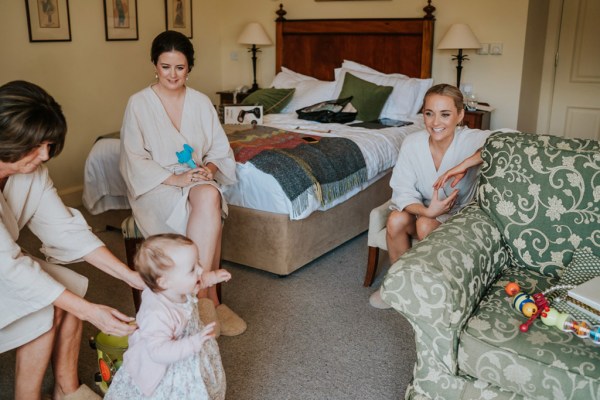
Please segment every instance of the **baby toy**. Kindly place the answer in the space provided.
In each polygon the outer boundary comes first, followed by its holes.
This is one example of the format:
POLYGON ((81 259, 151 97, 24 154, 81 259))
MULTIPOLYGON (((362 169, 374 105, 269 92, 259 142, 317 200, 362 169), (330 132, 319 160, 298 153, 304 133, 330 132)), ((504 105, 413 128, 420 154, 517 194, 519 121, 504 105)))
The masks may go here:
POLYGON ((120 337, 114 336, 99 332, 96 336, 89 339, 89 344, 91 348, 97 351, 98 364, 99 372, 96 373, 95 382, 103 393, 106 393, 114 375, 121 365, 123 360, 123 354, 128 348, 128 336, 120 337))
POLYGON ((194 169, 198 167, 197 166, 192 157, 192 153, 194 152, 194 149, 190 146, 188 144, 184 144, 183 146, 183 150, 178 152, 176 152, 177 158, 179 163, 187 164, 190 168, 194 169))
POLYGON ((523 313, 523 315, 529 318, 526 322, 520 325, 519 329, 523 332, 527 332, 531 324, 539 317, 546 326, 553 326, 566 332, 572 333, 581 338, 588 338, 595 344, 600 345, 600 325, 592 326, 586 321, 575 321, 569 314, 560 312, 555 309, 550 307, 546 299, 546 295, 554 291, 561 289, 569 289, 573 287, 569 285, 557 285, 543 292, 530 295, 522 292, 518 284, 514 282, 510 282, 505 286, 505 290, 508 295, 513 298, 511 304, 514 309, 523 313))
POLYGON ((544 324, 548 326, 554 326, 566 332, 570 332, 583 339, 590 339, 595 345, 600 345, 600 325, 590 326, 587 321, 575 321, 569 314, 560 312, 552 308, 541 318, 541 319, 544 324))

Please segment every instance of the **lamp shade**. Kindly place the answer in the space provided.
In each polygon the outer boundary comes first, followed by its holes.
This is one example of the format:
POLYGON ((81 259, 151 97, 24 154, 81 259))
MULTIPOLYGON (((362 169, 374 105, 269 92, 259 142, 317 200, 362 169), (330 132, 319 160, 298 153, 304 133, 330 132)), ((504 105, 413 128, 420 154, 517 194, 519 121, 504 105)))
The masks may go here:
POLYGON ((453 24, 446 33, 438 45, 436 49, 476 49, 481 48, 481 44, 468 25, 464 24, 453 24))
POLYGON ((238 39, 238 43, 242 44, 251 45, 271 45, 272 42, 268 35, 260 23, 256 22, 249 22, 239 36, 238 39))

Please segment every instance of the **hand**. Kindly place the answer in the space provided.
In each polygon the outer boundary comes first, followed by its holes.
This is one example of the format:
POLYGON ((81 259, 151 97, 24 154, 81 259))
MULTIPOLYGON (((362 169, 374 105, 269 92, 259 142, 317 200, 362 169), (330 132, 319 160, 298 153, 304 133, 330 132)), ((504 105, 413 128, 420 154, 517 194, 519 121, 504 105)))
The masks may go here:
POLYGON ((439 200, 438 189, 434 190, 431 202, 428 208, 427 207, 428 212, 426 216, 430 218, 435 218, 441 215, 448 213, 454 206, 458 198, 459 191, 456 188, 445 200, 439 200))
POLYGON ((214 175, 212 170, 207 166, 203 166, 199 167, 195 175, 197 179, 206 181, 210 181, 214 179, 214 175))
POLYGON ((444 185, 450 178, 454 177, 454 179, 450 185, 453 189, 467 173, 467 168, 459 164, 446 172, 435 181, 433 185, 434 190, 436 191, 443 187, 444 185))
POLYGON ((214 331, 215 325, 216 327, 216 322, 212 322, 204 327, 200 332, 195 335, 191 337, 192 342, 196 351, 196 352, 200 351, 203 345, 206 341, 215 337, 214 331))
POLYGON ((225 282, 231 279, 231 275, 227 270, 223 269, 218 269, 214 271, 207 271, 202 273, 201 280, 201 288, 207 288, 221 282, 225 282))
POLYGON ((131 271, 131 273, 127 275, 124 280, 130 287, 140 290, 144 290, 147 287, 145 283, 138 272, 136 271, 131 271))
POLYGON ((84 318, 86 320, 91 323, 103 332, 115 336, 124 336, 132 334, 137 328, 137 324, 131 324, 135 319, 126 315, 115 309, 104 305, 92 304, 91 303, 92 309, 89 315, 84 318))

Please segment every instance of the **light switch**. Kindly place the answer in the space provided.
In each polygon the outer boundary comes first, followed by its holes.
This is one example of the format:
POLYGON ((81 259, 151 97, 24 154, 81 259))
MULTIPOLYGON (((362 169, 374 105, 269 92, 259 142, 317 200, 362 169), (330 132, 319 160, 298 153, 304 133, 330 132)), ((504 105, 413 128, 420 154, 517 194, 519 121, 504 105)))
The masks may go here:
POLYGON ((489 52, 490 55, 502 55, 503 53, 503 44, 501 43, 490 43, 489 52))
POLYGON ((481 43, 482 48, 477 49, 477 54, 480 55, 488 55, 489 53, 490 44, 488 43, 481 43))

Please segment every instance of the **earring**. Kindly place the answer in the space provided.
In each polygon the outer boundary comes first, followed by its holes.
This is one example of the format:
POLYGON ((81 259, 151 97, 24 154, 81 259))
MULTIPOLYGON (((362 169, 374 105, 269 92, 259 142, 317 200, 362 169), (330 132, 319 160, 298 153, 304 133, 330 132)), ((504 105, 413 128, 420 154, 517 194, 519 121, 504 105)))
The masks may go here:
POLYGON ((186 75, 186 81, 188 81, 189 77, 189 75, 186 75))
POLYGON ((159 74, 155 73, 155 79, 158 79, 158 75, 159 74))

